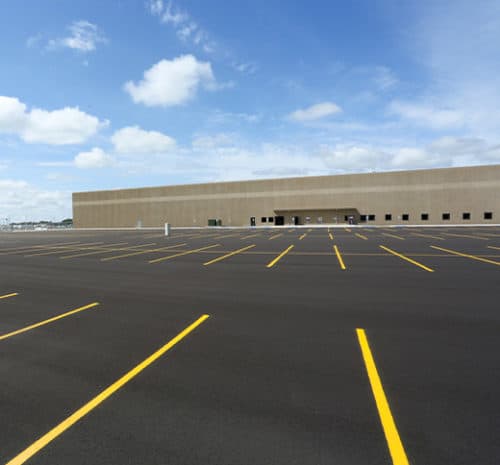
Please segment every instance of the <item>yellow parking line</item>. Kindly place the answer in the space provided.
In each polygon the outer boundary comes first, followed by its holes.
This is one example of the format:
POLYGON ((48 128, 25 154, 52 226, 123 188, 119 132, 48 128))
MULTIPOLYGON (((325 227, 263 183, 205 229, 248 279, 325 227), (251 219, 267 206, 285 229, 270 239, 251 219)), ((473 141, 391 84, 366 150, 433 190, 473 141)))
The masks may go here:
POLYGON ((427 234, 419 233, 409 233, 412 235, 428 238, 431 238, 443 241, 446 239, 438 236, 436 236, 427 234))
POLYGON ((253 234, 241 237, 241 240, 246 239, 253 237, 255 237, 259 235, 259 233, 255 233, 257 234, 253 234))
POLYGON ((488 241, 489 239, 481 237, 471 235, 461 234, 448 233, 444 232, 443 235, 455 237, 459 237, 470 238, 479 240, 483 240, 488 241))
POLYGON ((500 247, 490 246, 486 246, 491 249, 500 250, 500 247))
POLYGON ((0 300, 3 299, 4 299, 16 296, 19 294, 17 293, 11 293, 9 294, 8 294, 0 296, 0 300))
POLYGON ((414 260, 406 256, 384 246, 380 245, 379 247, 396 256, 425 270, 429 272, 434 272, 434 270, 426 266, 421 263, 414 260))
POLYGON ((232 252, 226 254, 209 261, 203 264, 204 266, 213 264, 214 263, 218 262, 225 259, 250 249, 256 246, 255 244, 248 246, 232 252))
POLYGON ((79 250, 88 250, 90 247, 87 246, 94 246, 103 244, 105 243, 101 241, 99 242, 80 244, 77 246, 64 246, 54 247, 59 250, 52 250, 48 252, 43 252, 26 255, 23 256, 25 257, 30 257, 48 255, 62 253, 70 251, 79 250), (86 247, 81 247, 81 246, 85 246, 86 247))
POLYGON ((394 238, 401 240, 406 240, 403 237, 387 233, 380 233, 383 235, 394 238))
POLYGON ((344 227, 345 231, 350 232, 352 232, 350 228, 345 228, 344 227))
POLYGON ((133 256, 150 253, 164 251, 183 246, 188 244, 186 243, 180 243, 171 246, 158 248, 156 249, 152 249, 142 250, 130 253, 113 256, 101 258, 100 261, 107 261, 128 257, 133 256))
POLYGON ((410 465, 404 448, 395 422, 386 396, 383 387, 364 329, 358 328, 356 331, 363 358, 380 419, 391 456, 393 465, 410 465))
POLYGON ((368 240, 369 239, 365 236, 361 234, 357 233, 355 233, 355 237, 356 236, 364 240, 368 240))
POLYGON ((334 245, 334 247, 333 247, 340 265, 341 269, 344 270, 346 269, 346 267, 344 263, 343 259, 337 246, 338 245, 334 245))
POLYGON ((329 233, 329 238, 332 240, 334 240, 334 238, 332 234, 333 233, 329 233))
POLYGON ((109 249, 109 247, 114 247, 129 244, 126 242, 120 242, 122 243, 117 243, 107 244, 104 246, 102 246, 102 250, 100 250, 75 254, 66 256, 58 257, 61 259, 67 259, 85 256, 92 255, 109 252, 115 250, 113 249, 109 249))
POLYGON ((40 245, 26 246, 17 248, 5 249, 0 251, 0 255, 5 255, 25 251, 23 252, 27 252, 37 250, 44 250, 53 248, 58 246, 65 245, 73 245, 80 244, 80 240, 75 242, 67 242, 50 244, 40 245))
POLYGON ((268 240, 272 240, 277 238, 283 236, 283 233, 281 233, 270 237, 268 240))
POLYGON ((155 243, 145 243, 147 244, 142 244, 135 246, 115 248, 110 248, 110 245, 105 245, 97 247, 93 247, 87 248, 94 251, 82 254, 78 254, 67 256, 59 257, 62 259, 78 257, 88 255, 102 254, 120 251, 136 250, 137 249, 152 246, 157 244, 155 243))
POLYGON ((152 264, 167 260, 181 256, 190 254, 194 253, 208 249, 215 247, 220 246, 220 244, 216 244, 208 246, 197 249, 187 251, 163 257, 157 259, 151 260, 148 263, 152 264))
POLYGON ((495 265, 500 266, 500 262, 495 261, 483 258, 478 256, 467 254, 460 252, 431 245, 430 247, 439 250, 450 253, 455 255, 460 256, 487 263, 495 265))
POLYGON ((85 310, 98 306, 100 304, 97 302, 95 302, 82 307, 81 307, 45 320, 11 332, 6 334, 0 335, 0 341, 11 337, 48 324, 66 317, 85 310))
POLYGON ((307 235, 307 233, 302 234, 299 238, 299 240, 300 240, 304 239, 307 235))
POLYGON ((134 378, 146 368, 153 363, 192 332, 210 317, 207 314, 203 315, 167 343, 112 384, 105 389, 59 424, 45 434, 7 463, 6 465, 21 465, 71 427, 108 398, 134 378))
POLYGON ((294 248, 294 245, 291 245, 270 262, 266 265, 267 268, 271 268, 272 267, 284 256, 291 250, 294 248))

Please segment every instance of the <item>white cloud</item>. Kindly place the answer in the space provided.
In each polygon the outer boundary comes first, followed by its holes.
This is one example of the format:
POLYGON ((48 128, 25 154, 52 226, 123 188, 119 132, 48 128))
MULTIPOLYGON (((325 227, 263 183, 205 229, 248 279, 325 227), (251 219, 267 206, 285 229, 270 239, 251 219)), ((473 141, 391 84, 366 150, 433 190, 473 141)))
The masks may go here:
POLYGON ((89 151, 85 152, 81 152, 76 155, 74 159, 74 163, 77 168, 84 169, 103 168, 112 165, 114 160, 111 156, 106 153, 100 148, 94 147, 89 151))
POLYGON ((0 132, 17 134, 24 141, 30 143, 43 143, 53 145, 79 144, 93 136, 102 127, 107 125, 108 121, 101 121, 96 117, 82 111, 77 107, 66 107, 62 109, 50 111, 35 108, 29 111, 24 103, 20 102, 18 98, 0 96, 0 132))
POLYGON ((293 112, 287 117, 293 121, 302 122, 313 121, 341 112, 341 108, 334 103, 330 102, 325 102, 316 104, 304 109, 300 109, 293 112))
POLYGON ((123 154, 134 154, 161 153, 166 152, 174 148, 176 143, 174 139, 169 136, 157 131, 147 131, 142 129, 137 126, 123 128, 115 132, 111 138, 115 152, 123 154))
POLYGON ((374 72, 374 81, 379 90, 386 91, 394 87, 399 81, 393 71, 388 68, 384 66, 376 66, 374 72))
POLYGON ((47 49, 50 50, 54 50, 62 48, 69 48, 81 52, 86 53, 94 51, 99 43, 106 43, 107 39, 103 33, 99 29, 96 25, 84 20, 80 20, 72 23, 68 28, 70 35, 63 38, 53 39, 48 42, 47 49))
POLYGON ((142 103, 148 106, 172 106, 182 104, 194 98, 197 92, 198 88, 202 87, 209 90, 213 90, 217 87, 210 62, 198 61, 193 55, 184 55, 170 60, 163 59, 144 72, 144 79, 137 84, 131 81, 125 84, 124 88, 130 95, 135 103, 142 103))
POLYGON ((421 126, 439 130, 442 129, 463 127, 465 122, 465 115, 460 111, 456 109, 443 107, 430 104, 414 102, 392 101, 388 107, 389 113, 396 115, 404 119, 421 126))
POLYGON ((12 222, 16 222, 30 220, 61 220, 71 216, 71 193, 57 190, 53 191, 44 190, 32 185, 25 181, 6 179, 0 179, 0 210, 2 213, 2 219, 7 218, 12 222))
POLYGON ((204 135, 195 137, 192 142, 192 146, 194 150, 201 150, 212 149, 218 147, 222 147, 232 145, 234 141, 232 136, 228 134, 221 133, 213 135, 204 135))
POLYGON ((190 41, 194 45, 199 46, 207 53, 213 53, 216 48, 216 43, 210 37, 208 33, 204 30, 193 20, 188 12, 182 10, 175 6, 172 0, 165 2, 162 0, 150 0, 147 4, 147 8, 152 15, 158 17, 161 23, 172 26, 178 38, 184 42, 190 41))

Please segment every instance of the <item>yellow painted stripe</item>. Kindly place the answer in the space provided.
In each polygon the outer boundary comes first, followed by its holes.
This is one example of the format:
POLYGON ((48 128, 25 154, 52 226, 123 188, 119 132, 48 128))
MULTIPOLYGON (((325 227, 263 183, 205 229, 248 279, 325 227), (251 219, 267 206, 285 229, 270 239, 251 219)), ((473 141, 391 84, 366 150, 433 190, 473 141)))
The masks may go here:
POLYGON ((268 240, 272 240, 277 238, 283 236, 283 233, 281 233, 270 237, 268 240))
POLYGON ((291 250, 294 248, 294 245, 291 245, 270 262, 268 263, 266 267, 269 268, 273 267, 277 262, 291 250))
POLYGON ((80 247, 83 246, 94 246, 104 244, 101 240, 100 242, 96 242, 84 244, 80 244, 77 246, 60 246, 55 248, 58 250, 53 250, 46 252, 42 252, 26 255, 24 255, 24 257, 28 257, 41 256, 55 254, 64 253, 69 251, 80 250, 87 250, 91 247, 80 247))
MULTIPOLYGON (((59 257, 61 259, 67 259, 85 256, 93 255, 97 254, 110 252, 116 249, 110 249, 110 247, 114 247, 129 244, 126 242, 121 242, 119 243, 115 243, 103 245, 103 246, 99 248, 100 250, 75 254, 59 257)), ((92 249, 94 249, 93 246, 92 249)))
POLYGON ((299 240, 300 240, 304 239, 307 235, 307 233, 302 234, 299 238, 299 240))
POLYGON ((16 296, 19 294, 17 293, 12 293, 8 294, 0 296, 0 299, 4 299, 16 296))
POLYGON ((364 240, 368 240, 369 239, 365 236, 361 234, 357 233, 355 233, 355 237, 356 236, 364 240))
POLYGON ((186 243, 181 243, 170 246, 154 249, 142 250, 125 254, 101 258, 100 261, 107 261, 128 257, 133 256, 150 253, 164 251, 175 248, 180 247, 181 247, 188 244, 186 243))
POLYGON ((343 259, 339 250, 337 246, 338 245, 334 245, 334 247, 333 247, 340 265, 341 269, 344 270, 346 269, 346 267, 344 263, 343 259))
POLYGON ((208 246, 197 249, 187 251, 163 257, 157 259, 151 260, 147 263, 153 264, 151 263, 156 263, 167 260, 175 258, 181 256, 190 254, 209 249, 215 247, 220 246, 220 244, 216 244, 208 246))
POLYGON ((210 315, 203 315, 167 343, 112 384, 105 389, 63 421, 37 440, 15 457, 9 461, 6 465, 21 465, 71 427, 103 402, 163 355, 203 323, 210 315))
POLYGON ((443 241, 446 239, 438 236, 436 236, 427 234, 417 233, 409 233, 416 236, 431 238, 443 241))
POLYGON ((347 228, 343 228, 346 230, 344 231, 351 232, 352 232, 351 229, 347 228))
POLYGON ((48 324, 64 318, 66 317, 85 310, 98 306, 100 304, 97 302, 95 302, 82 307, 81 307, 45 320, 39 322, 20 329, 6 334, 0 335, 0 341, 11 337, 31 330, 48 324))
POLYGON ((226 254, 209 261, 204 263, 203 265, 207 266, 225 259, 250 249, 256 246, 255 244, 248 246, 232 252, 226 254))
POLYGON ((386 233, 380 233, 383 235, 394 238, 401 240, 406 240, 403 237, 392 234, 386 233))
POLYGON ((455 237, 472 238, 472 239, 483 240, 487 241, 490 239, 481 237, 471 235, 461 234, 448 233, 444 232, 443 235, 455 237))
POLYGON ((471 259, 487 263, 495 265, 500 266, 500 262, 495 261, 483 258, 478 256, 467 254, 460 252, 435 246, 429 246, 432 248, 439 250, 459 256, 465 257, 471 259))
POLYGON ((414 260, 406 256, 386 247, 385 247, 381 245, 379 247, 388 252, 402 259, 419 267, 429 272, 434 272, 434 270, 426 266, 421 263, 414 260))
POLYGON ((500 250, 500 247, 490 246, 486 246, 491 249, 500 250))
MULTIPOLYGON (((60 257, 61 259, 78 257, 80 256, 96 254, 102 254, 120 251, 136 250, 142 248, 152 246, 157 244, 155 243, 145 243, 147 244, 142 244, 135 246, 115 248, 109 248, 112 246, 106 244, 102 246, 86 248, 94 251, 82 254, 77 254, 68 256, 60 257)), ((86 249, 81 249, 84 250, 86 249)))
POLYGON ((329 233, 329 238, 332 240, 334 240, 334 238, 332 234, 333 233, 329 233))
POLYGON ((0 254, 3 255, 11 254, 24 251, 25 252, 50 249, 63 245, 73 245, 80 244, 80 240, 75 242, 69 242, 57 243, 41 245, 26 246, 22 247, 6 249, 0 250, 0 254))
POLYGON ((245 239, 258 236, 260 234, 256 233, 258 234, 253 234, 241 237, 242 240, 245 239))
POLYGON ((369 344, 364 329, 357 328, 356 331, 363 358, 380 419, 391 456, 393 465, 410 465, 391 411, 369 344))

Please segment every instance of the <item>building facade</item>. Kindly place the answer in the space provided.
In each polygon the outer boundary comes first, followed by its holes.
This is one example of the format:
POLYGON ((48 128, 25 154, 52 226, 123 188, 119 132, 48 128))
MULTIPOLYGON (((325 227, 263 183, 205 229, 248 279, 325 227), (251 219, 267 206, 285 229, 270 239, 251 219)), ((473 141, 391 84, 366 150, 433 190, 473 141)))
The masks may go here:
POLYGON ((113 227, 159 227, 167 222, 175 226, 205 226, 217 219, 222 226, 260 226, 280 224, 338 224, 351 223, 373 225, 477 224, 500 224, 500 165, 339 175, 212 183, 73 193, 73 225, 78 228, 113 227))

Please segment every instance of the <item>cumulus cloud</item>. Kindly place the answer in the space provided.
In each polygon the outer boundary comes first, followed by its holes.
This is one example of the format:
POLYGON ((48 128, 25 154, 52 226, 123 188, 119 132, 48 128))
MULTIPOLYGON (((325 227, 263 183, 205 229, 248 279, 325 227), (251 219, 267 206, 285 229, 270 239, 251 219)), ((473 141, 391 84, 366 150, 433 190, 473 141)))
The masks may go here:
POLYGON ((396 115, 415 124, 437 130, 451 128, 458 128, 463 127, 465 120, 465 116, 460 110, 424 103, 414 102, 392 101, 388 108, 390 114, 396 115))
POLYGON ((85 152, 81 152, 76 155, 74 159, 74 163, 77 168, 84 169, 104 168, 113 164, 114 159, 100 148, 95 147, 89 151, 85 152))
POLYGON ((26 105, 14 97, 0 96, 0 132, 16 134, 24 141, 30 143, 42 143, 52 145, 80 144, 93 136, 102 127, 107 125, 108 121, 101 121, 96 117, 83 112, 77 107, 66 107, 62 109, 50 111, 35 108, 28 111, 26 105))
POLYGON ((115 132, 111 138, 115 152, 122 154, 135 154, 162 153, 171 150, 176 144, 175 140, 169 136, 157 131, 147 131, 142 129, 137 126, 132 126, 123 128, 115 132))
POLYGON ((68 26, 69 35, 65 37, 50 40, 47 45, 47 50, 55 50, 63 48, 68 48, 85 53, 95 51, 98 43, 106 43, 107 39, 97 26, 94 24, 84 20, 74 22, 68 26))
POLYGON ((291 113, 288 118, 294 121, 301 122, 305 122, 312 121, 324 118, 331 115, 341 112, 341 108, 334 103, 330 102, 325 102, 316 104, 304 109, 299 109, 291 113))
POLYGON ((61 220, 71 216, 71 193, 58 190, 51 191, 38 188, 23 180, 0 179, 0 211, 2 211, 2 219, 8 217, 9 221, 16 222, 28 220, 61 220))
POLYGON ((144 79, 137 83, 130 81, 125 84, 124 88, 130 95, 135 103, 141 103, 147 106, 172 106, 182 104, 194 98, 200 86, 211 91, 217 87, 210 62, 198 61, 193 55, 184 55, 170 60, 163 59, 144 72, 144 79))

